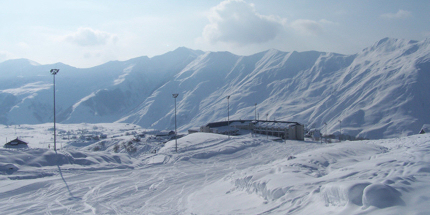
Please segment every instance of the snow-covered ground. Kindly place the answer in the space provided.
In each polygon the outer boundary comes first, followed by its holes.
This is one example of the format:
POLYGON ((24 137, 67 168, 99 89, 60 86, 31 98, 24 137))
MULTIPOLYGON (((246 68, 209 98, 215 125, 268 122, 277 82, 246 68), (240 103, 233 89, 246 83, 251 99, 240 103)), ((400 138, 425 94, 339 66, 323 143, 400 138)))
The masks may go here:
POLYGON ((142 129, 135 124, 91 124, 57 125, 62 134, 58 136, 59 149, 57 154, 52 150, 52 124, 11 126, 0 128, 0 134, 10 140, 17 136, 29 142, 30 149, 14 150, 0 149, 0 210, 2 214, 427 214, 430 208, 430 135, 426 134, 393 139, 373 140, 324 144, 308 141, 275 141, 263 136, 243 135, 229 138, 223 135, 200 133, 188 135, 178 140, 178 151, 175 153, 175 140, 164 143, 152 135, 154 131, 142 129), (107 139, 93 140, 70 139, 73 134, 96 134, 97 132, 107 134, 107 139), (140 141, 133 140, 133 134, 147 133, 140 141))

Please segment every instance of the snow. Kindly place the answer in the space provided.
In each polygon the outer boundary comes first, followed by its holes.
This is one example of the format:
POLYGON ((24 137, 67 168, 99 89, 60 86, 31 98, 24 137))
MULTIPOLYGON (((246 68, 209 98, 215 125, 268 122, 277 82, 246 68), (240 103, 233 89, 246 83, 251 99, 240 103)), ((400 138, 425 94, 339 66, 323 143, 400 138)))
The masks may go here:
POLYGON ((428 40, 418 42, 414 41, 385 38, 355 55, 345 55, 312 51, 299 53, 295 52, 288 53, 272 50, 249 56, 238 56, 224 52, 208 52, 198 57, 179 72, 175 77, 156 89, 145 101, 129 114, 117 121, 139 124, 144 127, 161 128, 174 128, 174 102, 168 99, 172 93, 179 93, 177 100, 177 117, 180 132, 209 122, 226 121, 228 101, 225 97, 230 96, 230 119, 255 119, 255 104, 260 119, 291 121, 305 124, 310 128, 324 129, 330 134, 339 134, 339 125, 338 121, 342 121, 342 133, 355 137, 375 139, 406 136, 416 134, 422 126, 430 121, 427 110, 430 105, 427 98, 430 91, 428 83, 430 77, 428 73, 430 50, 428 40))
POLYGON ((19 88, 13 89, 9 89, 3 90, 0 92, 5 93, 9 93, 15 96, 18 96, 24 94, 33 94, 39 91, 48 89, 52 87, 52 84, 46 84, 42 82, 35 82, 33 83, 27 84, 19 88))
POLYGON ((430 72, 430 40, 417 41, 389 38, 385 38, 353 55, 311 51, 303 52, 282 52, 274 49, 248 56, 239 56, 226 52, 206 52, 191 50, 183 47, 159 56, 134 58, 126 61, 113 61, 93 68, 79 69, 59 63, 52 65, 39 65, 25 59, 11 60, 0 63, 0 123, 5 125, 38 124, 52 121, 52 76, 48 71, 53 68, 61 69, 56 78, 56 102, 57 122, 66 123, 102 123, 119 122, 134 123, 146 128, 174 130, 175 124, 175 104, 171 94, 177 93, 177 122, 178 130, 184 132, 190 128, 203 126, 209 122, 227 121, 227 96, 230 96, 230 120, 255 119, 255 108, 259 119, 265 119, 297 122, 319 130, 324 129, 327 134, 339 135, 339 120, 342 121, 342 133, 354 137, 371 139, 401 137, 418 133, 423 124, 429 124, 430 72))
POLYGON ((0 133, 3 137, 25 139, 29 144, 30 149, 0 149, 0 201, 0 212, 7 214, 259 214, 263 213, 276 214, 426 214, 430 209, 430 133, 390 139, 355 141, 345 141, 338 143, 325 144, 309 141, 276 141, 264 136, 248 134, 240 136, 229 136, 206 133, 194 133, 178 139, 178 152, 175 152, 175 140, 167 141, 155 138, 156 131, 145 129, 133 124, 115 123, 96 124, 58 124, 58 153, 52 150, 52 124, 10 126, 1 128, 0 133), (86 135, 107 134, 106 139, 84 141, 65 137, 80 133, 86 135), (146 137, 138 141, 133 140, 135 134, 146 133, 146 137))

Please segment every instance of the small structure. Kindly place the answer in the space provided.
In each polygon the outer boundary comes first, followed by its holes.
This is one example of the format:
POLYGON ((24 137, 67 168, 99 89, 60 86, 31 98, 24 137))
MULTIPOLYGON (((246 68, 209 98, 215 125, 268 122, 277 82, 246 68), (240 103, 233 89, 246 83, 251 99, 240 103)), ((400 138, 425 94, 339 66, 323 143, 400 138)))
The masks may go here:
POLYGON ((175 132, 173 131, 164 130, 162 131, 158 131, 160 132, 156 133, 156 137, 166 137, 175 135, 175 132))
POLYGON ((421 129, 419 133, 420 134, 430 133, 430 124, 424 124, 421 129))
POLYGON ((137 134, 134 136, 141 138, 145 138, 146 134, 144 133, 139 133, 141 134, 137 134))
POLYGON ((28 148, 28 143, 27 143, 24 141, 18 139, 18 136, 17 138, 11 141, 6 143, 4 146, 4 148, 28 148))
POLYGON ((200 128, 192 128, 188 129, 188 134, 190 134, 200 132, 200 128))
POLYGON ((313 139, 314 140, 320 140, 320 139, 322 136, 321 132, 320 131, 320 130, 313 128, 312 129, 311 128, 305 136, 313 139))

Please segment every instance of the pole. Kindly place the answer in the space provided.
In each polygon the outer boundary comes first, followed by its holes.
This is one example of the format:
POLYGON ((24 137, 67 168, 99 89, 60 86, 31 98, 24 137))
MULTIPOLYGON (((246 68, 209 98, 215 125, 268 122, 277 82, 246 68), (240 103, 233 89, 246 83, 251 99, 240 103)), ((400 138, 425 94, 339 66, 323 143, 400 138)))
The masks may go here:
POLYGON ((257 118, 256 107, 257 103, 255 103, 255 120, 257 120, 257 118))
POLYGON ((268 125, 269 127, 268 122, 268 114, 266 114, 266 136, 268 140, 268 132, 269 130, 268 125))
POLYGON ((54 90, 53 95, 54 101, 53 99, 54 105, 54 149, 56 152, 56 109, 55 105, 56 107, 55 92, 55 75, 53 75, 53 84, 54 84, 53 88, 54 90))
POLYGON ((175 150, 177 153, 177 122, 176 118, 177 120, 176 115, 177 111, 176 104, 176 98, 174 98, 175 102, 175 150))
POLYGON ((342 129, 341 124, 341 122, 343 121, 339 120, 340 126, 340 131, 339 142, 341 142, 342 129))
MULTIPOLYGON (((325 133, 327 136, 327 123, 326 122, 324 123, 326 132, 325 133)), ((325 139, 325 142, 327 142, 327 139, 325 139)))
POLYGON ((231 95, 227 96, 228 102, 228 124, 227 128, 228 130, 227 129, 228 137, 229 139, 230 137, 229 122, 229 100, 230 96, 231 95))
POLYGON ((177 127, 176 112, 176 99, 178 95, 179 94, 172 94, 173 98, 174 98, 175 106, 175 150, 177 153, 177 127))
POLYGON ((56 107, 55 92, 55 76, 59 71, 59 69, 51 69, 50 72, 53 76, 53 101, 54 109, 53 107, 54 113, 54 150, 56 153, 56 110, 55 105, 56 107))

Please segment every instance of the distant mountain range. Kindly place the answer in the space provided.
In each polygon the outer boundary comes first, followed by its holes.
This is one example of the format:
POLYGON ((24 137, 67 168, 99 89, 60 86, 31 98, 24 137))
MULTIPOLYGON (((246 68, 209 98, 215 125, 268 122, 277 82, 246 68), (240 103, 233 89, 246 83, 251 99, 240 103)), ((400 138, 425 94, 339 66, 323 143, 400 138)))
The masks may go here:
POLYGON ((342 127, 342 133, 365 138, 382 138, 403 136, 417 133, 423 124, 430 124, 430 39, 418 41, 385 38, 353 55, 346 55, 314 51, 302 52, 282 52, 274 49, 248 56, 238 56, 228 52, 205 52, 182 48, 152 58, 141 57, 123 61, 115 61, 91 68, 79 69, 60 63, 49 65, 41 65, 26 59, 10 60, 0 63, 0 124, 33 124, 53 122, 53 78, 49 72, 53 67, 61 70, 56 76, 56 99, 57 123, 71 123, 124 122, 135 123, 145 128, 174 129, 174 104, 173 93, 179 93, 177 100, 177 119, 179 130, 184 131, 192 127, 198 127, 212 121, 227 120, 227 96, 230 96, 230 119, 254 119, 255 115, 261 119, 296 121, 304 124, 308 127, 322 129, 323 133, 339 133, 342 127))

